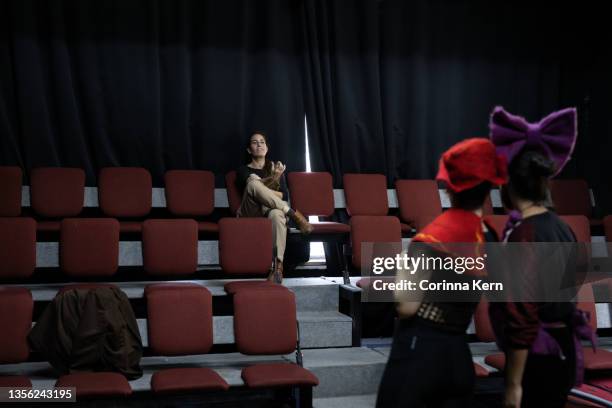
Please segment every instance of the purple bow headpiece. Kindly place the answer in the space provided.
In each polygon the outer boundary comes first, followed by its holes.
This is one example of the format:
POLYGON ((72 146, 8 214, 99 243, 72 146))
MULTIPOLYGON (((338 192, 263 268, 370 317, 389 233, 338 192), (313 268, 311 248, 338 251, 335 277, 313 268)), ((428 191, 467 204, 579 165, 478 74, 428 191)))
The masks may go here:
POLYGON ((522 117, 508 113, 502 107, 498 106, 493 110, 490 120, 490 139, 496 146, 497 153, 505 156, 509 164, 516 155, 524 149, 532 149, 540 152, 555 162, 556 168, 554 176, 558 174, 569 160, 574 149, 577 136, 577 116, 575 108, 567 108, 550 114, 537 123, 529 123, 522 117))

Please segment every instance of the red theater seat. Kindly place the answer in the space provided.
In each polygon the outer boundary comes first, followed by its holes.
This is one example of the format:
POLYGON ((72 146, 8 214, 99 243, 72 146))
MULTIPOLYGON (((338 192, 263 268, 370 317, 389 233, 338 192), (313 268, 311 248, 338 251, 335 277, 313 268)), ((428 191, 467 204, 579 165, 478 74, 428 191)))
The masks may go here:
POLYGON ((36 265, 36 223, 32 218, 14 217, 2 217, 0 221, 0 279, 13 278, 26 278, 32 275, 36 265))
POLYGON ((77 400, 81 398, 106 397, 125 397, 131 395, 132 390, 128 382, 124 376, 118 373, 110 372, 84 372, 61 376, 56 382, 55 387, 75 387, 77 400))
POLYGON ((21 388, 32 388, 32 384, 29 378, 25 376, 0 376, 0 387, 21 388))
POLYGON ((606 241, 610 243, 612 243, 612 215, 609 215, 605 217, 603 221, 605 233, 606 241))
POLYGON ((64 219, 61 224, 60 239, 60 267, 67 274, 71 276, 111 276, 117 271, 118 265, 119 243, 119 222, 114 219, 78 219, 64 219))
POLYGON ((195 391, 201 391, 226 390, 230 387, 223 378, 213 370, 205 367, 188 367, 186 368, 178 368, 168 369, 154 373, 151 379, 151 387, 154 392, 162 394, 195 391))
POLYGON ((583 347, 584 359, 584 366, 585 370, 594 371, 604 370, 608 370, 612 369, 612 352, 602 349, 596 349, 594 352, 593 349, 589 347, 583 347))
MULTIPOLYGON (((396 217, 390 216, 354 216, 350 218, 351 234, 352 256, 352 265, 359 270, 362 266, 362 243, 392 243, 396 245, 388 247, 389 252, 386 256, 393 256, 401 250, 401 229, 399 221, 396 217)), ((385 256, 380 254, 377 256, 385 256)))
POLYGON ((195 284, 170 283, 149 285, 145 289, 145 295, 147 303, 149 347, 158 355, 177 355, 204 354, 208 352, 213 345, 212 295, 205 287, 195 284))
POLYGON ((434 180, 398 180, 395 184, 399 207, 400 219, 405 222, 418 231, 424 227, 436 217, 442 213, 442 208, 440 200, 437 182, 434 180))
POLYGON ((226 192, 227 194, 229 207, 232 214, 236 215, 237 212, 241 205, 242 200, 242 196, 236 184, 236 180, 237 176, 236 171, 229 171, 225 176, 226 192))
POLYGON ((489 355, 485 357, 484 362, 488 365, 493 367, 500 371, 504 371, 505 367, 505 357, 504 353, 497 353, 495 354, 489 355))
POLYGON ((582 215, 564 215, 560 217, 564 222, 568 224, 576 236, 577 242, 591 244, 591 233, 589 221, 587 217, 582 215))
POLYGON ((198 225, 196 221, 189 219, 176 219, 172 220, 146 220, 143 224, 142 240, 143 264, 146 272, 153 275, 183 275, 195 273, 197 268, 198 260, 198 225))
POLYGON ((102 210, 107 216, 116 217, 142 217, 147 215, 151 209, 152 193, 152 181, 149 172, 143 168, 113 167, 102 168, 99 177, 99 203, 102 210))
POLYGON ((475 363, 473 363, 475 375, 480 378, 488 377, 490 373, 489 372, 486 368, 479 364, 475 363))
MULTIPOLYGON (((260 289, 256 290, 240 291, 234 295, 234 329, 236 345, 239 352, 248 355, 281 355, 290 353, 294 351, 297 343, 297 327, 295 295, 289 291, 260 289), (276 312, 270 314, 271 309, 276 312)), ((318 384, 318 379, 309 371, 295 364, 289 363, 275 363, 271 364, 260 364, 244 368, 241 376, 249 388, 287 386, 314 386, 318 384)))
POLYGON ((496 341, 494 332, 490 322, 488 309, 489 305, 488 301, 483 297, 475 309, 474 315, 474 319, 475 333, 478 339, 483 342, 492 342, 496 341))
POLYGON ((82 169, 76 168, 48 168, 35 168, 30 172, 31 184, 30 192, 31 194, 31 207, 38 214, 44 217, 54 218, 55 217, 76 217, 81 213, 84 202, 85 172, 82 169))
POLYGON ((320 221, 318 222, 312 222, 313 229, 311 234, 323 234, 327 235, 332 234, 346 234, 350 233, 350 226, 346 224, 335 222, 320 221))
POLYGON ((602 377, 604 378, 593 378, 588 380, 588 383, 591 385, 607 391, 612 393, 612 378, 606 377, 602 377))
POLYGON ((285 287, 266 280, 253 280, 249 281, 235 281, 225 284, 224 289, 227 293, 232 295, 243 289, 260 288, 274 288, 285 289, 285 287))
POLYGON ((0 216, 5 217, 19 216, 21 213, 22 187, 22 171, 20 167, 6 166, 0 166, 0 216))
POLYGON ((495 233, 496 233, 499 240, 502 241, 504 237, 502 235, 508 220, 508 215, 485 215, 483 218, 488 227, 492 228, 495 233))
POLYGON ((600 408, 609 407, 612 402, 612 396, 609 391, 589 384, 584 384, 573 388, 568 398, 568 403, 565 408, 580 408, 589 407, 600 408))
MULTIPOLYGON (((213 344, 212 296, 208 290, 202 286, 193 284, 157 284, 147 286, 145 290, 148 314, 148 331, 149 345, 154 353, 169 356, 196 354, 204 354, 208 352, 213 344)), ((188 391, 217 390, 225 390, 229 388, 228 384, 214 371, 205 367, 188 367, 162 370, 153 374, 150 385, 155 393, 172 393, 188 391)))
POLYGON ((483 205, 483 215, 490 215, 494 214, 494 211, 490 194, 487 196, 483 205))
MULTIPOLYGON (((33 307, 33 300, 30 291, 24 288, 4 287, 0 287, 0 363, 6 364, 23 362, 27 360, 29 356, 29 348, 27 337, 31 327, 33 307)), ((20 379, 13 379, 17 381, 20 379)))
MULTIPOLYGON (((474 314, 474 319, 475 333, 479 341, 486 342, 492 342, 496 341, 494 332, 490 322, 488 310, 489 304, 487 300, 483 298, 478 305, 474 314)), ((495 368, 500 371, 503 371, 505 367, 505 355, 502 353, 496 353, 485 357, 484 362, 488 365, 495 368)))
POLYGON ((388 203, 386 183, 386 176, 379 174, 345 174, 343 177, 344 191, 347 211, 350 216, 360 215, 379 216, 386 216, 388 212, 388 203))
POLYGON ((42 232, 57 232, 60 230, 61 226, 61 221, 38 221, 36 225, 36 227, 37 231, 42 232))
POLYGON ((173 215, 191 217, 211 215, 214 209, 214 175, 211 171, 195 170, 172 170, 165 173, 165 191, 167 208, 173 215))
MULTIPOLYGON (((334 214, 334 199, 333 192, 332 177, 329 173, 323 172, 292 172, 288 174, 288 185, 290 192, 292 207, 298 210, 305 216, 314 216, 329 217, 334 214)), ((350 232, 350 227, 345 224, 334 222, 313 222, 313 234, 345 234, 350 232)))
POLYGON ((316 376, 309 371, 295 364, 275 363, 271 364, 260 364, 247 367, 242 370, 242 377, 248 387, 253 388, 282 387, 283 386, 316 386, 319 382, 316 376))
POLYGON ((136 221, 121 221, 120 224, 120 232, 123 233, 129 233, 140 234, 142 231, 142 222, 136 221))
POLYGON ((219 227, 217 223, 211 222, 198 222, 198 231, 201 233, 212 233, 217 234, 219 231, 219 227))
POLYGON ((72 290, 86 290, 102 288, 119 288, 113 284, 107 283, 77 283, 75 284, 71 284, 65 285, 61 287, 57 294, 58 295, 67 291, 72 290))
MULTIPOLYGON (((224 218, 219 221, 219 260, 222 270, 228 274, 235 274, 259 276, 264 276, 268 274, 273 260, 272 228, 271 221, 266 218, 224 218)), ((225 289, 227 293, 234 293, 239 289, 247 288, 253 286, 269 285, 261 281, 241 281, 226 284, 225 289)))
MULTIPOLYGON (((117 167, 108 167, 102 169, 99 174, 98 187, 99 204, 102 211, 106 216, 121 218, 135 218, 144 217, 148 215, 151 209, 152 203, 152 182, 150 173, 145 168, 117 167)), ((121 232, 128 233, 139 233, 141 230, 140 222, 134 221, 121 221, 121 232)))
POLYGON ((557 213, 561 215, 582 215, 590 218, 592 214, 592 209, 589 188, 587 182, 581 179, 558 179, 556 180, 551 180, 549 186, 553 205, 557 213))

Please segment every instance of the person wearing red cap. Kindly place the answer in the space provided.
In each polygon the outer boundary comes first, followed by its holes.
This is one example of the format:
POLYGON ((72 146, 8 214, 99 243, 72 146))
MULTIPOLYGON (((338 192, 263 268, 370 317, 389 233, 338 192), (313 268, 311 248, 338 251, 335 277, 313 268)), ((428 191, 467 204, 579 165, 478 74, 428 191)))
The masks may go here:
MULTIPOLYGON (((469 407, 475 379, 472 357, 465 334, 478 301, 464 302, 439 301, 424 294, 420 301, 399 300, 397 308, 399 317, 388 362, 381 381, 377 398, 377 407, 469 407)), ((482 221, 482 208, 491 188, 505 183, 507 176, 505 159, 495 153, 495 147, 489 140, 481 138, 471 138, 458 143, 445 152, 440 159, 437 180, 444 182, 451 201, 451 208, 435 219, 414 237, 413 242, 420 242, 437 247, 446 243, 476 243, 471 249, 477 249, 480 243, 497 240, 496 233, 482 221)), ((459 276, 453 271, 434 271, 432 277, 439 272, 446 276, 437 276, 438 280, 459 276)))

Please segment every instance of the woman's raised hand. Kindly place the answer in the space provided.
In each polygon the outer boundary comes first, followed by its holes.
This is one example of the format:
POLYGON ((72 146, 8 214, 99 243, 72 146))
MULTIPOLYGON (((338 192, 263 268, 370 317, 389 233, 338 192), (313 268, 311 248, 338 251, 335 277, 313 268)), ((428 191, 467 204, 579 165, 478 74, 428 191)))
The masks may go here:
POLYGON ((286 168, 286 167, 282 162, 278 161, 278 162, 273 163, 273 172, 274 176, 278 178, 279 177, 282 175, 286 168))

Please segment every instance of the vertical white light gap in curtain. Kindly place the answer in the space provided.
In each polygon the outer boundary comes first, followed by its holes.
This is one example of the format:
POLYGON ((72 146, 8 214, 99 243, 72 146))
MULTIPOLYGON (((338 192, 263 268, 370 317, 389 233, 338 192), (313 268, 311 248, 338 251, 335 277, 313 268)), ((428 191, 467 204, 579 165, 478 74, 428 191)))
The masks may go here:
MULTIPOLYGON (((323 245, 321 242, 312 242, 310 245, 310 257, 309 262, 315 263, 325 262, 325 257, 323 245)), ((308 128, 306 116, 305 117, 305 153, 306 171, 311 173, 311 166, 309 149, 308 136, 308 128)), ((318 222, 318 216, 310 216, 309 219, 310 222, 318 222)))

